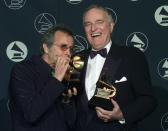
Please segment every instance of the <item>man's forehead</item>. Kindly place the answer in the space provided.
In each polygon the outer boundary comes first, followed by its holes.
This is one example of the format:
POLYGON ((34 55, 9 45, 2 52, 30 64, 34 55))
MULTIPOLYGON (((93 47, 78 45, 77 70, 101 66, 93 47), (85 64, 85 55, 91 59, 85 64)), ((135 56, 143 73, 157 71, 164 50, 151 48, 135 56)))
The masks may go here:
POLYGON ((84 18, 84 21, 87 21, 88 19, 97 18, 95 19, 100 19, 106 17, 108 18, 108 14, 103 10, 101 9, 93 8, 96 10, 89 10, 86 14, 84 18))

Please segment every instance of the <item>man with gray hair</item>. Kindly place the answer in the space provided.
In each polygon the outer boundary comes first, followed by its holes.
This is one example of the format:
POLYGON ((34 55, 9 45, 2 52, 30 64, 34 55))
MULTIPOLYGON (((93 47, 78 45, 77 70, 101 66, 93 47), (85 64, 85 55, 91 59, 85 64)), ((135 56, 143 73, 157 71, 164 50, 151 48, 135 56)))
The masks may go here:
MULTIPOLYGON (((12 119, 12 130, 15 131, 70 131, 71 127, 71 122, 74 120, 70 118, 71 112, 69 116, 69 111, 72 107, 70 103, 66 106, 62 101, 62 93, 67 89, 62 82, 66 73, 68 69, 72 50, 74 42, 73 33, 69 28, 64 25, 56 25, 51 28, 43 35, 42 42, 42 55, 34 56, 28 60, 17 64, 13 67, 10 80, 9 87, 10 107, 12 119)), ((76 88, 73 88, 73 93, 69 88, 68 92, 68 96, 70 97, 77 94, 76 88)))
POLYGON ((82 92, 78 95, 77 102, 77 119, 76 123, 77 127, 77 131, 126 131, 126 130, 130 131, 134 129, 136 130, 138 122, 143 119, 153 111, 156 106, 156 100, 152 92, 153 91, 150 78, 147 62, 143 53, 136 48, 132 47, 122 47, 115 44, 111 39, 111 33, 113 32, 114 24, 112 17, 108 11, 104 7, 96 5, 92 5, 86 9, 83 18, 83 23, 87 39, 93 48, 82 52, 86 59, 84 69, 81 75, 82 77, 82 92), (108 96, 105 91, 110 91, 108 90, 113 90, 114 96, 110 95, 108 96), (108 99, 108 105, 106 102, 108 99), (106 96, 104 100, 104 95, 106 96))

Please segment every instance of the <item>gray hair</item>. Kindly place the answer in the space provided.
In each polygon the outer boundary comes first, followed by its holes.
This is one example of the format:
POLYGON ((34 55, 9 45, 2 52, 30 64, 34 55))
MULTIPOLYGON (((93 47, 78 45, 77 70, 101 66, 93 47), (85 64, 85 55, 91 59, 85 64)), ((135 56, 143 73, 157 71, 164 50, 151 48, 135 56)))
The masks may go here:
POLYGON ((55 25, 48 29, 43 35, 41 41, 41 53, 44 54, 44 51, 42 45, 45 43, 49 49, 51 47, 54 41, 54 38, 55 32, 60 31, 61 31, 68 34, 68 35, 72 36, 73 40, 74 38, 74 34, 72 30, 68 27, 65 25, 61 24, 59 25, 55 25))
POLYGON ((110 22, 114 22, 111 14, 107 9, 102 6, 98 5, 91 5, 87 8, 86 9, 83 14, 83 26, 84 24, 84 20, 86 13, 90 10, 94 8, 102 10, 106 13, 108 17, 108 21, 110 22))

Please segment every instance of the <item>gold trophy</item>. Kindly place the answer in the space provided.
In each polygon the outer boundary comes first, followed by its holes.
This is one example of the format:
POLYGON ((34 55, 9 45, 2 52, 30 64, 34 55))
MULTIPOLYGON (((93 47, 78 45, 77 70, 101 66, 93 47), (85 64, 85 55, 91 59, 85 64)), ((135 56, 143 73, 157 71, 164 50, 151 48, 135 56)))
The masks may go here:
MULTIPOLYGON (((81 54, 76 54, 72 56, 72 59, 70 63, 70 68, 67 70, 65 75, 63 81, 64 86, 68 88, 67 89, 65 92, 65 94, 67 94, 67 91, 68 89, 77 88, 78 92, 80 91, 80 84, 81 86, 80 77, 81 71, 84 65, 84 56, 81 54)), ((72 99, 66 95, 65 96, 63 96, 62 102, 65 103, 70 103, 70 99, 72 99)))
POLYGON ((94 95, 89 101, 89 105, 92 107, 97 107, 95 106, 102 107, 102 108, 107 110, 111 110, 113 109, 113 105, 111 101, 111 99, 115 97, 117 92, 116 88, 111 84, 100 79, 99 79, 96 85, 97 85, 96 90, 94 95))
POLYGON ((80 74, 82 73, 80 73, 83 68, 84 64, 84 56, 81 54, 79 53, 72 56, 72 61, 70 63, 70 67, 67 71, 64 77, 63 83, 64 83, 66 87, 70 88, 70 89, 74 87, 79 88, 80 86, 80 74))

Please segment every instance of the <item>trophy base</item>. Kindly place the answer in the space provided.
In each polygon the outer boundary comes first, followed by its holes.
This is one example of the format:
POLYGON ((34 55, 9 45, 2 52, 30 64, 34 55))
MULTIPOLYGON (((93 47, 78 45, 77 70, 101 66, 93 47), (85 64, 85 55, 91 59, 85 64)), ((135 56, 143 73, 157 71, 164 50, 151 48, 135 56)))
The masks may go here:
POLYGON ((100 107, 106 110, 113 110, 113 106, 114 107, 111 101, 112 100, 102 98, 100 97, 93 96, 89 101, 89 106, 94 108, 94 107, 98 106, 96 107, 100 107))

